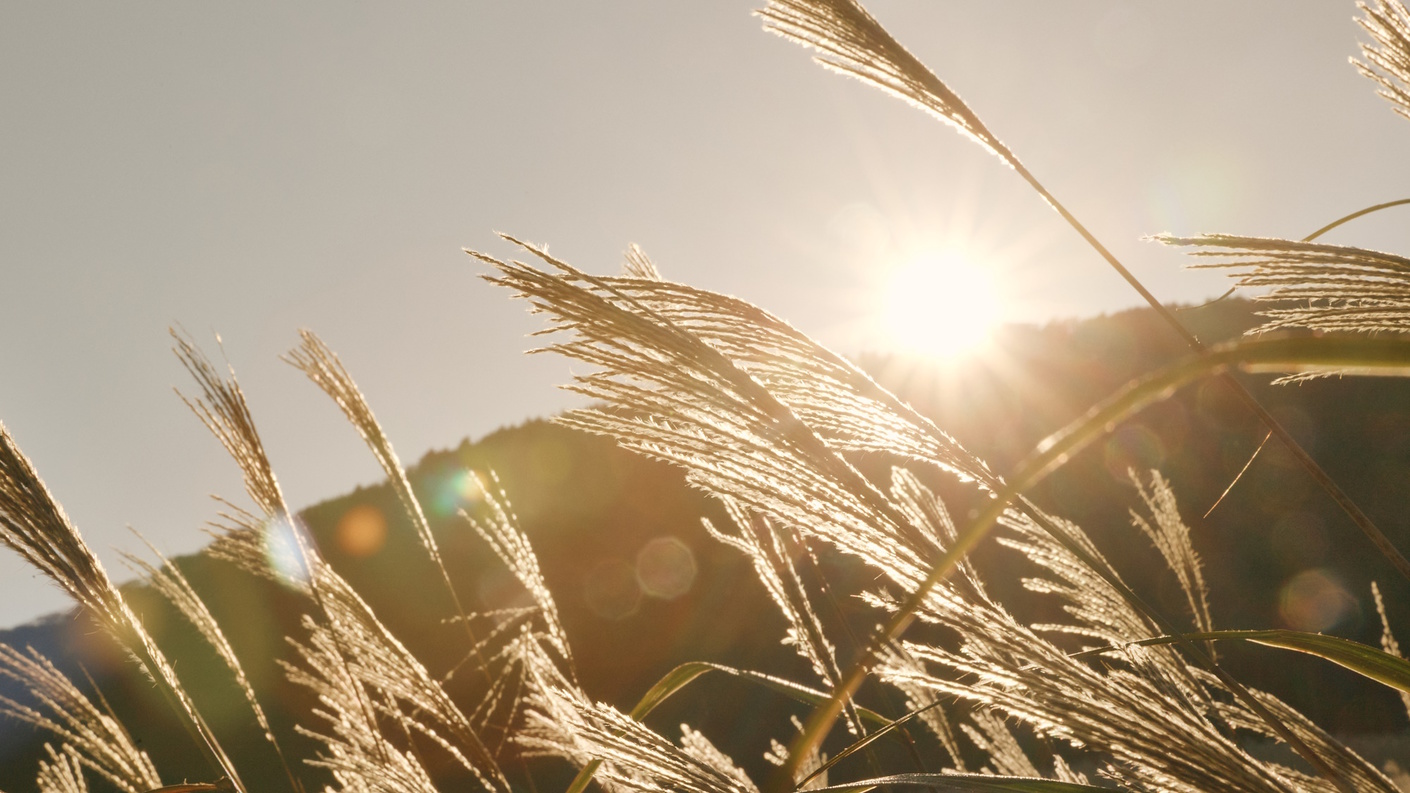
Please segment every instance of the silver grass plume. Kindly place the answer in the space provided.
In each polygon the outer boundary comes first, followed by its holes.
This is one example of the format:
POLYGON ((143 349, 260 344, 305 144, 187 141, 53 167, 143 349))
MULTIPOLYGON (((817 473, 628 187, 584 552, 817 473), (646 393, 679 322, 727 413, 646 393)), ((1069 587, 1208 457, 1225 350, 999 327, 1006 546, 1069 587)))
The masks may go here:
POLYGON ((322 595, 323 621, 306 616, 307 642, 294 644, 305 662, 305 667, 285 666, 291 681, 309 688, 325 706, 324 718, 331 724, 330 732, 307 732, 321 740, 335 756, 351 747, 375 751, 374 757, 394 751, 367 707, 393 716, 399 726, 407 726, 438 744, 488 792, 507 793, 510 786, 466 715, 414 655, 384 627, 357 593, 327 565, 318 565, 313 589, 322 595))
POLYGON ((531 688, 526 724, 515 740, 531 753, 563 757, 579 767, 593 760, 603 761, 594 778, 604 782, 609 790, 640 793, 758 793, 757 787, 729 760, 703 740, 687 739, 688 748, 680 747, 608 705, 590 702, 578 691, 553 684, 542 677, 531 688))
POLYGON ((1194 625, 1198 632, 1214 631, 1207 598, 1207 589, 1203 580, 1202 563, 1190 539, 1190 528, 1182 521, 1174 494, 1167 481, 1158 471, 1150 471, 1150 484, 1148 488, 1132 470, 1130 477, 1155 524, 1133 510, 1130 514, 1134 525, 1149 537, 1161 554, 1168 568, 1175 574, 1189 605, 1194 625))
POLYGON ((89 793, 84 775, 81 761, 67 746, 61 751, 56 751, 51 744, 46 743, 44 749, 48 759, 40 759, 36 785, 39 793, 89 793))
MULTIPOLYGON (((943 469, 994 490, 998 481, 985 464, 928 420, 881 387, 856 366, 773 315, 743 300, 655 278, 599 278, 588 275, 512 237, 505 237, 563 273, 564 286, 586 290, 591 299, 607 301, 613 311, 638 312, 647 315, 665 331, 677 330, 708 346, 710 354, 725 356, 730 366, 764 388, 833 448, 845 451, 886 451, 943 469)), ((492 266, 508 265, 483 254, 469 252, 492 266)), ((518 288, 515 279, 490 279, 502 285, 518 288)))
MULTIPOLYGON (((1133 648, 1105 656, 1097 667, 1080 661, 1021 624, 994 602, 965 597, 948 583, 938 587, 919 612, 920 619, 953 629, 961 639, 957 651, 911 641, 901 643, 910 663, 884 662, 878 671, 882 678, 908 691, 921 688, 966 701, 975 707, 995 709, 1050 739, 1092 752, 1111 763, 1112 772, 1137 789, 1274 791, 1294 788, 1290 770, 1253 759, 1226 736, 1225 720, 1211 713, 1213 698, 1230 699, 1215 679, 1186 667, 1175 652, 1133 648)), ((1149 635, 1149 629, 1140 616, 1100 578, 1027 518, 1005 520, 1007 543, 1028 553, 1053 576, 1046 590, 1063 598, 1064 608, 1078 620, 1067 630, 1105 641, 1149 635)), ((1256 718, 1236 702, 1227 706, 1247 722, 1256 718)), ((1064 530, 1076 535, 1078 528, 1064 523, 1064 530)), ((871 601, 884 605, 888 602, 874 596, 871 601)))
MULTIPOLYGON (((611 300, 627 285, 590 278, 534 250, 566 275, 556 277, 522 265, 495 263, 505 275, 497 281, 513 286, 559 319, 557 328, 574 332, 576 338, 551 348, 605 368, 605 373, 580 376, 574 388, 609 403, 609 408, 571 416, 577 425, 617 437, 621 444, 687 467, 692 482, 710 492, 736 498, 741 504, 816 535, 859 557, 907 591, 913 591, 928 574, 929 549, 915 545, 916 530, 902 531, 896 527, 910 522, 891 500, 873 508, 879 494, 852 490, 833 476, 832 461, 808 455, 815 449, 798 442, 796 435, 778 433, 754 392, 758 380, 739 384, 732 357, 725 366, 710 366, 720 350, 675 323, 657 320, 658 312, 626 299, 611 300)), ((960 635, 989 632, 991 621, 973 620, 978 611, 948 587, 941 587, 928 600, 941 602, 945 611, 965 614, 960 635)), ((1091 688, 1088 669, 1052 647, 1053 663, 1073 665, 1075 678, 1069 696, 1083 700, 1091 688)), ((1235 750, 1236 759, 1225 756, 1229 777, 1247 773, 1248 758, 1235 750)), ((1218 737, 1215 727, 1202 719, 1191 727, 1200 742, 1218 737)), ((1131 721, 1107 713, 1107 744, 1131 721)), ((767 357, 747 349, 746 335, 737 331, 743 363, 767 357)), ((992 664, 976 662, 963 671, 992 676, 992 664)), ((1170 741, 1158 741, 1147 746, 1150 755, 1167 754, 1170 741)), ((855 426, 856 434, 885 435, 883 428, 855 426)), ((1060 726, 1062 717, 1050 711, 1044 722, 1060 726)), ((1207 758, 1192 759, 1187 768, 1204 768, 1207 758)), ((1027 671, 1026 665, 1011 670, 1017 676, 1027 671)), ((775 365, 786 372, 790 359, 775 365)), ((1024 642, 1037 639, 1024 629, 1024 642)), ((1281 789, 1274 784, 1250 789, 1281 789)))
MULTIPOLYGON (((827 757, 815 747, 803 762, 799 764, 794 780, 796 791, 815 790, 828 787, 828 770, 822 769, 827 757)), ((764 754, 764 759, 775 766, 783 766, 789 757, 789 749, 776 739, 771 739, 771 749, 764 754)), ((789 716, 794 729, 801 733, 804 725, 796 716, 789 716)), ((682 725, 683 731, 686 725, 682 725)))
POLYGON ((276 515, 287 512, 282 493, 259 436, 243 393, 231 367, 227 363, 227 376, 222 376, 188 336, 171 328, 170 333, 175 342, 174 353, 201 389, 202 397, 190 399, 178 390, 177 394, 218 440, 240 468, 247 493, 266 515, 276 515))
POLYGON ((177 678, 176 673, 91 551, 6 429, 0 423, 0 540, 71 595, 136 661, 154 681, 206 753, 211 762, 239 791, 244 791, 235 768, 177 678))
MULTIPOLYGON (((1037 631, 1067 634, 1095 640, 1099 646, 1118 645, 1156 635, 1155 627, 1135 609, 1113 583, 1122 579, 1079 526, 1068 521, 1044 515, 1048 523, 1055 527, 1106 572, 1104 576, 1040 527, 1031 516, 1009 514, 999 523, 1007 531, 999 535, 998 543, 1017 551, 1046 572, 1048 576, 1024 578, 1023 585, 1032 592, 1058 596, 1072 621, 1031 626, 1037 631)), ((1152 654, 1155 659, 1174 658, 1174 655, 1152 654)), ((1176 665, 1171 669, 1180 670, 1184 666, 1176 665)))
POLYGON ((206 552, 214 558, 229 561, 247 572, 276 580, 308 595, 309 567, 318 563, 315 553, 303 539, 302 532, 285 500, 232 367, 227 363, 225 375, 218 371, 189 337, 173 329, 169 331, 175 342, 173 351, 200 388, 201 396, 189 397, 177 391, 179 397, 217 439, 239 468, 246 491, 261 513, 257 515, 224 502, 233 509, 221 515, 223 522, 215 525, 218 532, 206 552), (291 575, 270 565, 270 547, 279 532, 287 532, 292 557, 290 568, 298 573, 291 575))
MULTIPOLYGON (((832 447, 844 451, 886 451, 997 489, 998 481, 983 462, 845 358, 824 347, 779 318, 741 299, 655 278, 594 278, 578 272, 571 280, 626 310, 639 310, 704 342, 765 388, 832 447)), ((540 257, 557 268, 565 265, 549 257, 540 257)), ((542 252, 523 246, 537 255, 542 252)))
MULTIPOLYGON (((900 466, 893 466, 889 494, 894 503, 909 519, 909 524, 917 530, 910 539, 920 551, 924 558, 939 558, 949 546, 957 540, 958 530, 948 510, 943 503, 912 471, 900 466)), ((957 575, 951 577, 951 586, 965 590, 969 597, 987 599, 982 582, 971 561, 965 557, 956 564, 957 575)))
POLYGON ((1410 332, 1410 259, 1393 254, 1360 248, 1315 242, 1219 234, 1185 237, 1162 234, 1152 238, 1167 245, 1195 247, 1189 255, 1221 261, 1192 265, 1198 268, 1230 269, 1238 287, 1272 288, 1254 299, 1261 302, 1299 303, 1265 310, 1259 313, 1270 320, 1253 332, 1299 327, 1330 331, 1375 332, 1410 332))
POLYGON ((505 727, 501 734, 507 737, 522 719, 530 691, 547 686, 559 687, 585 699, 579 684, 571 650, 554 598, 545 581, 528 538, 519 527, 511 504, 494 473, 490 472, 488 479, 471 472, 484 500, 473 515, 463 510, 459 514, 480 536, 525 590, 533 604, 527 608, 481 615, 499 621, 483 641, 495 671, 493 684, 470 717, 478 723, 487 725, 492 715, 501 714, 505 727), (495 643, 504 637, 511 637, 501 650, 494 650, 495 643))
POLYGON ((680 746, 684 752, 705 766, 714 769, 731 778, 741 790, 757 793, 758 788, 742 769, 738 767, 730 757, 713 745, 704 735, 687 724, 683 723, 679 725, 681 733, 680 746))
MULTIPOLYGON (((306 645, 295 645, 311 668, 304 670, 285 665, 287 677, 312 689, 330 709, 325 712, 332 726, 328 733, 319 734, 334 759, 342 756, 350 769, 364 749, 374 752, 369 763, 391 758, 396 752, 379 729, 377 714, 385 701, 400 705, 409 701, 419 718, 413 721, 424 735, 442 745, 492 793, 502 793, 509 785, 463 714, 414 657, 385 628, 351 587, 325 562, 305 536, 288 508, 232 369, 223 377, 191 342, 175 333, 177 355, 201 387, 202 397, 184 400, 220 441, 241 469, 247 492, 265 514, 260 522, 247 512, 237 515, 232 529, 216 539, 212 553, 253 567, 264 552, 268 534, 282 526, 290 533, 293 554, 301 576, 281 575, 280 580, 311 597, 323 619, 304 618, 309 634, 306 645)), ((406 721, 392 714, 398 725, 406 721)))
MULTIPOLYGON (((688 481, 709 492, 733 498, 743 506, 862 556, 892 576, 903 570, 916 582, 923 580, 929 568, 903 513, 838 453, 847 449, 879 449, 884 442, 917 455, 941 448, 939 442, 877 400, 863 407, 852 382, 812 378, 814 370, 832 366, 792 335, 729 313, 745 303, 672 284, 654 295, 654 305, 643 302, 643 290, 661 287, 661 282, 593 278, 528 245, 526 249, 561 272, 561 276, 475 253, 501 271, 491 281, 514 289, 553 318, 549 332, 562 331, 572 338, 545 348, 599 367, 600 371, 578 376, 569 388, 603 403, 603 407, 575 411, 560 419, 566 425, 617 438, 619 445, 686 468, 688 481), (794 354, 772 348, 774 339, 786 340, 794 354)), ((956 446, 927 459, 936 464, 960 463, 969 471, 972 458, 956 446)))
POLYGON ((0 541, 64 590, 108 629, 120 635, 131 630, 128 624, 130 613, 96 556, 91 551, 4 426, 0 423, 0 541))
POLYGON ((856 0, 771 0, 766 8, 756 12, 764 21, 765 29, 820 52, 818 62, 829 68, 871 84, 932 114, 1010 164, 1017 162, 1008 150, 949 87, 898 42, 856 0))
POLYGON ((324 633, 313 631, 307 645, 298 648, 304 657, 307 668, 284 665, 291 682, 304 685, 316 692, 319 702, 313 713, 327 725, 321 730, 313 730, 301 725, 295 728, 302 734, 321 742, 324 750, 320 757, 305 762, 330 770, 341 793, 434 793, 435 787, 416 753, 394 747, 385 738, 378 717, 399 723, 402 713, 385 704, 378 710, 369 709, 360 681, 351 676, 349 664, 342 663, 342 650, 324 633))
POLYGON ((537 558, 527 537, 519 527, 517 517, 496 476, 491 472, 488 483, 477 474, 472 473, 480 491, 484 496, 483 510, 474 515, 462 511, 461 515, 490 547, 495 554, 529 594, 542 621, 541 629, 534 634, 553 649, 569 680, 577 681, 572 654, 556 603, 542 575, 537 558))
POLYGON ((1374 5, 1363 2, 1357 5, 1364 15, 1356 20, 1372 37, 1374 44, 1361 44, 1361 50, 1366 62, 1352 60, 1358 71, 1378 84, 1380 95, 1392 103, 1396 112, 1410 119, 1410 11, 1398 0, 1375 0, 1374 5))
MULTIPOLYGON (((1380 638, 1382 649, 1387 653, 1396 657, 1403 658, 1398 642, 1391 630, 1383 598, 1377 583, 1373 581, 1371 585, 1373 598, 1382 627, 1382 633, 1380 638)), ((1399 694, 1406 712, 1410 717, 1410 693, 1400 690, 1399 694)))
POLYGON ((631 243, 625 253, 622 273, 623 277, 645 280, 662 280, 661 273, 655 264, 637 244, 631 243))
POLYGON ((732 533, 719 530, 708 518, 702 518, 702 524, 713 538, 743 553, 750 561, 758 578, 788 624, 784 644, 792 646, 811 667, 821 682, 832 688, 840 682, 841 672, 836 662, 835 649, 827 637, 790 555, 775 527, 771 526, 766 518, 751 514, 730 499, 720 499, 734 529, 732 533))
POLYGON ((46 658, 30 647, 26 654, 0 643, 0 676, 13 680, 28 688, 43 711, 0 696, 0 713, 20 720, 50 732, 63 741, 62 758, 50 749, 52 769, 49 774, 56 784, 67 772, 60 765, 75 764, 90 769, 124 793, 144 793, 162 785, 160 777, 146 752, 139 748, 124 726, 110 713, 98 707, 46 658))
MULTIPOLYGON (((1230 729, 1255 729, 1272 735, 1270 728, 1214 676, 1184 664, 1175 652, 1107 654, 1100 670, 1082 665, 1020 624, 981 594, 962 596, 950 582, 929 599, 920 617, 953 628, 962 638, 958 653, 908 642, 883 665, 882 676, 909 693, 924 685, 983 707, 995 707, 1046 736, 1107 755, 1108 775, 1138 787, 1149 785, 1179 789, 1280 789, 1299 774, 1275 764, 1259 764, 1222 737, 1230 729), (1147 743, 1148 736, 1129 736, 1125 724, 1158 725, 1165 738, 1147 743), (950 670, 945 682, 920 668, 917 660, 950 670), (967 674, 976 682, 962 683, 967 674)), ((1118 645, 1150 634, 1150 626, 1088 561, 1113 571, 1077 525, 1046 518, 1089 558, 1083 561, 1028 515, 1006 515, 1000 542, 1018 550, 1049 572, 1046 578, 1024 580, 1027 587, 1059 596, 1074 622, 1034 628, 1071 633, 1118 645)), ((1266 694, 1256 696, 1339 773, 1364 789, 1382 789, 1378 772, 1339 744, 1309 729, 1305 717, 1289 715, 1287 706, 1272 707, 1266 694)), ((1180 564, 1191 551, 1170 556, 1171 564, 1180 564)), ((1315 789, 1329 784, 1315 779, 1315 789)))
MULTIPOLYGON (((935 437, 901 418, 902 432, 893 432, 886 421, 901 414, 882 400, 874 410, 830 413, 854 393, 849 382, 803 383, 817 358, 812 350, 748 316, 734 300, 659 282, 591 277, 530 246, 524 246, 559 274, 475 254, 501 271, 492 281, 513 288, 554 319, 547 332, 566 332, 570 338, 547 348, 599 367, 596 373, 579 375, 571 387, 604 405, 568 415, 565 424, 615 437, 622 446, 683 466, 692 484, 861 558, 908 594, 928 576, 933 543, 896 502, 879 492, 838 455, 838 451, 905 447, 913 436, 935 442, 935 437), (750 340, 780 338, 808 354, 797 356, 754 347, 750 340), (822 425, 831 415, 843 424, 818 430, 802 416, 805 407, 821 405, 822 425), (849 445, 849 438, 885 438, 888 446, 849 445)), ((922 645, 908 647, 920 659, 946 667, 951 675, 976 675, 980 685, 959 685, 928 677, 917 681, 982 706, 997 707, 1049 737, 1093 747, 1148 783, 1186 789, 1287 790, 1289 779, 1276 764, 1260 764, 1241 751, 1207 715, 1209 693, 1170 651, 1126 650, 1105 674, 1067 656, 991 603, 971 601, 953 586, 941 585, 926 598, 918 616, 953 628, 967 641, 958 655, 922 645), (1130 723, 1161 725, 1131 747, 1130 723), (1000 624, 1003 641, 985 640, 1000 624)), ((1076 600, 1091 633, 1100 637, 1149 636, 1152 629, 1112 587, 1119 581, 1083 534, 1042 516, 1063 541, 1051 537, 1053 564, 1078 569, 1107 585, 1100 599, 1076 600)), ((1011 509, 1004 522, 1038 524, 1030 504, 1025 517, 1011 509)), ((895 598, 872 595, 872 603, 895 606, 895 598)))
MULTIPOLYGON (((1389 793, 1398 789, 1387 776, 1318 726, 1301 713, 1270 693, 1254 690, 1253 694, 1285 725, 1307 744, 1357 791, 1382 791, 1389 793)), ((1273 737, 1265 721, 1255 718, 1244 708, 1221 708, 1221 716, 1234 728, 1252 731, 1267 737, 1273 737)), ((1338 789, 1325 778, 1308 776, 1292 769, 1284 769, 1284 773, 1293 776, 1302 789, 1330 793, 1338 789)))
POLYGON ((269 528, 269 518, 256 515, 248 510, 218 496, 212 496, 222 508, 216 519, 209 521, 205 530, 213 539, 202 552, 206 556, 229 563, 252 576, 278 582, 307 595, 307 584, 296 576, 288 576, 270 565, 271 556, 266 534, 269 528))
POLYGON ((941 759, 942 767, 962 773, 968 771, 952 722, 943 706, 941 697, 931 688, 918 681, 928 676, 921 662, 906 652, 905 646, 898 642, 884 649, 880 656, 881 660, 880 667, 890 670, 886 682, 900 691, 905 697, 904 705, 907 711, 919 711, 919 719, 939 741, 949 760, 941 759))
POLYGON ((129 565, 145 577, 149 585, 170 602, 188 621, 214 650, 233 676, 266 739, 274 749, 292 783, 294 778, 266 715, 240 662, 219 624, 178 566, 162 555, 146 538, 141 539, 160 562, 160 568, 132 554, 123 554, 129 565))
POLYGON ((1184 791, 1291 791, 1287 770, 1260 762, 1245 753, 1195 704, 1204 699, 1187 688, 1171 687, 1171 680, 1148 677, 1138 652, 1119 660, 1131 662, 1140 673, 1120 669, 1100 671, 1074 660, 1036 635, 1015 624, 995 623, 1003 616, 989 612, 984 625, 965 625, 986 630, 988 635, 965 634, 960 650, 952 654, 934 646, 906 642, 907 652, 935 669, 927 673, 884 666, 878 670, 883 679, 929 688, 940 695, 956 696, 978 708, 993 708, 1033 729, 1040 735, 1096 754, 1126 775, 1140 789, 1184 791))
POLYGON ((970 715, 970 723, 962 724, 961 729, 968 739, 988 757, 989 761, 983 771, 997 775, 1040 778, 1045 776, 1023 750, 1018 741, 1002 718, 989 711, 977 710, 970 715))
MULTIPOLYGON (((492 793, 506 793, 510 786, 468 719, 419 661, 385 629, 355 591, 328 565, 304 537, 282 495, 234 374, 223 378, 193 344, 177 335, 177 354, 201 386, 202 398, 186 400, 240 466, 249 493, 265 513, 263 527, 279 522, 289 527, 306 582, 292 581, 315 602, 323 618, 304 617, 309 634, 306 644, 295 645, 309 666, 306 670, 285 665, 288 678, 312 689, 328 709, 323 712, 331 726, 326 733, 309 733, 323 740, 333 762, 339 762, 349 775, 362 761, 374 768, 378 760, 390 761, 398 752, 380 730, 378 712, 405 729, 413 729, 438 744, 492 793)), ((216 544, 227 557, 249 561, 262 550, 261 528, 242 518, 234 520, 235 529, 219 538, 216 544)))
MULTIPOLYGON (((442 558, 433 533, 403 467, 390 442, 362 393, 335 353, 312 330, 300 330, 302 344, 285 355, 283 359, 301 371, 339 406, 347 419, 360 434, 386 474, 404 509, 416 530, 420 543, 439 572, 446 590, 451 598, 459 621, 463 623, 470 644, 473 648, 478 642, 442 558)), ((484 673, 484 660, 478 659, 480 670, 484 673)))

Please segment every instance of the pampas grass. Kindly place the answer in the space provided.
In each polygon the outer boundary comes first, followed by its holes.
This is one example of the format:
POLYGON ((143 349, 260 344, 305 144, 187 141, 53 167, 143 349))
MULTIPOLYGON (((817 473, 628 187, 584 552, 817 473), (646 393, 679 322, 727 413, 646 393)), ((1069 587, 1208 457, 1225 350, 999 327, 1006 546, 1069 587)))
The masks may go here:
MULTIPOLYGON (((430 668, 398 638, 306 535, 284 497, 232 368, 217 369, 188 336, 175 334, 175 353, 198 387, 183 399, 239 467, 251 508, 223 501, 207 556, 288 588, 305 611, 278 664, 315 702, 296 726, 318 749, 286 763, 290 789, 301 793, 300 763, 324 770, 331 792, 474 790, 505 793, 521 788, 506 762, 524 762, 529 785, 539 764, 565 761, 579 770, 570 793, 594 784, 614 793, 787 793, 802 789, 860 793, 882 785, 962 790, 1394 791, 1388 777, 1274 695, 1242 684, 1217 663, 1214 641, 1245 637, 1216 631, 1200 557, 1173 488, 1159 472, 1131 473, 1131 539, 1154 546, 1185 603, 1180 614, 1164 614, 1141 599, 1084 529, 1024 497, 1024 489, 1167 387, 1247 361, 1290 368, 1358 363, 1404 375, 1407 345, 1383 342, 1254 342, 1209 351, 1193 337, 1041 184, 950 88, 853 0, 774 0, 760 14, 767 29, 814 49, 825 65, 903 98, 966 135, 1018 172, 1189 341, 1196 357, 1136 383, 1045 443, 1017 472, 1005 477, 846 360, 773 315, 739 299, 672 282, 634 245, 619 276, 597 276, 506 235, 524 261, 471 251, 502 286, 547 320, 544 351, 584 366, 567 386, 593 402, 556 420, 682 470, 689 484, 721 504, 727 523, 705 523, 710 536, 744 555, 784 621, 780 641, 794 649, 821 690, 755 672, 687 662, 645 693, 630 713, 596 700, 579 678, 570 636, 526 533, 493 471, 473 473, 484 503, 463 513, 457 529, 477 538, 527 594, 527 606, 477 613, 463 599, 400 460, 365 397, 332 349, 309 330, 286 359, 331 398, 380 464, 451 607, 444 624, 478 674, 430 668), (732 757, 687 722, 670 736, 642 722, 668 696, 690 697, 695 680, 714 668, 814 708, 745 758, 732 757), (967 553, 989 533, 1034 570, 1020 585, 1059 606, 1047 622, 1024 623, 991 590, 1012 568, 982 569, 967 553), (871 743, 917 724, 932 734, 915 753, 920 767, 884 768, 871 743), (868 573, 859 589, 818 578, 821 551, 843 555, 868 573), (876 628, 863 638, 825 601, 841 593, 863 605, 876 628), (1257 758, 1243 748, 1255 736, 1284 743, 1302 760, 1257 758), (933 485, 939 480, 980 506, 958 521, 933 485), (822 743, 840 716, 851 742, 828 759, 822 743), (769 778, 753 779, 743 770, 757 757, 777 766, 769 778), (902 701, 879 715, 856 700, 902 701)), ((211 765, 210 777, 184 789, 244 791, 235 766, 165 656, 8 433, 0 426, 0 541, 72 595, 168 696, 211 765)), ((1397 334, 1410 330, 1410 262, 1397 255, 1303 241, 1211 235, 1160 240, 1216 257, 1248 286, 1274 286, 1268 327, 1397 334)), ((0 712, 45 730, 52 738, 35 773, 40 791, 87 793, 90 782, 141 793, 170 784, 121 723, 38 654, 0 646, 0 674, 29 688, 33 704, 0 698, 0 712)), ((158 563, 130 560, 215 649, 267 741, 285 754, 239 657, 181 569, 157 554, 158 563)), ((1407 10, 1396 0, 1379 0, 1360 20, 1374 40, 1359 67, 1405 113, 1407 10)), ((1384 629, 1380 649, 1308 639, 1267 644, 1312 651, 1396 688, 1410 709, 1410 676, 1377 588, 1373 592, 1384 629)), ((1348 500, 1344 506, 1370 536, 1385 540, 1348 500)), ((1318 482, 1344 500, 1324 473, 1318 482)))

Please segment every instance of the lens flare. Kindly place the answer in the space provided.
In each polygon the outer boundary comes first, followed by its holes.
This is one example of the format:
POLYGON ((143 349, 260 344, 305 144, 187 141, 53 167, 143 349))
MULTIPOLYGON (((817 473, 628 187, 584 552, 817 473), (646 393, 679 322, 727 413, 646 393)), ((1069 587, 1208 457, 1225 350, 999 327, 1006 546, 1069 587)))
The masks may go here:
POLYGON ((676 599, 690 590, 697 574, 697 568, 693 552, 683 541, 671 536, 662 536, 654 539, 645 544, 638 553, 636 559, 636 579, 642 590, 649 596, 665 600, 676 599))
POLYGON ((1296 630, 1319 632, 1332 628, 1356 610, 1358 603, 1346 590, 1332 572, 1324 569, 1311 569, 1299 573, 1286 582, 1280 592, 1280 614, 1287 625, 1296 630))
POLYGON ((335 532, 337 546, 345 554, 356 557, 369 557, 380 551, 385 542, 387 531, 387 521, 381 509, 371 504, 362 504, 353 507, 346 511, 339 520, 335 532))
POLYGON ((478 480, 468 470, 462 470, 451 474, 440 480, 433 492, 429 505, 431 513, 438 516, 454 515, 460 510, 479 503, 485 497, 478 480))
POLYGON ((590 610, 599 617, 609 620, 620 620, 635 614, 642 600, 642 590, 638 583, 633 565, 621 559, 612 559, 600 563, 590 570, 584 581, 584 598, 590 610))
POLYGON ((311 552, 315 545, 306 528, 300 523, 291 524, 285 520, 276 518, 265 522, 263 529, 263 536, 265 556, 270 566, 276 573, 281 582, 303 584, 308 582, 310 577, 309 567, 305 555, 305 549, 311 552))

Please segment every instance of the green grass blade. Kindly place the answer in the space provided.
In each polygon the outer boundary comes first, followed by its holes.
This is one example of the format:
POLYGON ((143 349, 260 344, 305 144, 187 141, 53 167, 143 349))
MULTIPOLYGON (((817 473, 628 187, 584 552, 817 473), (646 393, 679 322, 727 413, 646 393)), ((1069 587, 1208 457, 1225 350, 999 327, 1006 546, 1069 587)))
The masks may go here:
POLYGON ((702 675, 715 669, 713 664, 702 662, 689 662, 676 667, 655 684, 639 701, 629 714, 635 720, 640 721, 661 703, 702 675))
MULTIPOLYGON (((1204 633, 1183 634, 1183 639, 1201 641, 1242 641, 1314 655, 1400 691, 1410 693, 1410 662, 1371 646, 1336 636, 1288 630, 1232 630, 1204 633)), ((1132 643, 1138 646, 1153 646, 1174 643, 1177 637, 1163 636, 1132 643)), ((1121 648, 1110 647, 1085 651, 1075 656, 1095 655, 1121 648)))
POLYGON ((876 740, 896 729, 925 711, 938 707, 941 703, 937 701, 923 707, 911 711, 905 715, 866 735, 842 750, 829 759, 797 784, 800 789, 811 780, 826 772, 836 764, 866 747, 876 740))
POLYGON ((976 774, 910 773, 875 778, 847 784, 816 789, 810 793, 865 793, 877 787, 888 785, 907 785, 928 787, 935 790, 989 793, 1092 793, 1098 791, 1109 793, 1109 788, 1039 778, 999 776, 976 774))
POLYGON ((1236 367, 1257 371, 1295 372, 1315 369, 1338 370, 1359 374, 1410 376, 1410 341, 1386 337, 1325 337, 1265 337, 1219 345, 1202 354, 1190 356, 1132 382, 1111 397, 1095 406, 1084 416, 1040 443, 1021 476, 1038 479, 1062 463, 1112 426, 1195 379, 1236 367))

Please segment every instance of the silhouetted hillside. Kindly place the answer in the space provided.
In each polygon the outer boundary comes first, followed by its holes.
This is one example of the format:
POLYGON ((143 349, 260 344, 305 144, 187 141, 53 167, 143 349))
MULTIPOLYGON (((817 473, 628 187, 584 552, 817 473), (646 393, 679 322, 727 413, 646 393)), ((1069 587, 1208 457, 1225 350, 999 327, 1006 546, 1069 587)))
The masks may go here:
MULTIPOLYGON (((717 513, 674 469, 618 450, 605 440, 536 421, 426 456, 410 472, 457 585, 471 610, 505 608, 515 604, 518 586, 456 512, 475 508, 477 492, 466 470, 495 471, 536 550, 567 627, 584 687, 598 698, 625 707, 680 661, 705 660, 809 680, 804 666, 779 641, 782 624, 743 557, 706 536, 699 518, 717 513), (688 548, 696 571, 691 579, 680 548, 688 548)), ((1128 511, 1137 501, 1126 470, 1158 468, 1171 480, 1205 563, 1216 624, 1228 628, 1286 626, 1326 631, 1376 644, 1379 630, 1368 587, 1379 580, 1396 621, 1403 623, 1410 589, 1273 441, 1210 518, 1200 518, 1261 442, 1263 430, 1218 382, 1198 383, 1147 410, 1074 460, 1031 494, 1038 504, 1085 527, 1131 584, 1180 618, 1185 604, 1148 541, 1131 527, 1128 511)), ((890 357, 864 357, 867 370, 1004 473, 1040 440, 1136 375, 1183 355, 1183 345, 1146 309, 1092 319, 1005 330, 984 359, 942 372, 890 357)), ((1400 380, 1333 379, 1276 388, 1258 385, 1268 377, 1243 378, 1400 548, 1410 548, 1410 385, 1400 380)), ((389 487, 379 485, 310 507, 301 514, 319 547, 390 628, 437 675, 457 668, 467 649, 461 628, 443 623, 452 607, 389 487)), ((288 657, 284 635, 300 636, 298 597, 210 559, 189 556, 180 562, 230 636, 292 754, 312 754, 291 724, 314 704, 267 658, 288 657)), ((0 633, 0 642, 39 649, 81 682, 86 671, 161 767, 198 778, 205 772, 152 690, 82 615, 63 615, 0 633)), ((1273 690, 1335 732, 1402 730, 1404 714, 1393 694, 1319 662, 1279 652, 1227 649, 1228 666, 1251 686, 1273 690)), ((288 787, 233 685, 191 628, 147 590, 131 590, 213 725, 234 753, 261 759, 267 777, 246 778, 252 789, 288 787)), ((653 717, 670 726, 686 714, 724 749, 765 744, 795 707, 732 680, 702 682, 653 717)), ((0 789, 30 790, 43 737, 22 724, 0 724, 0 789)), ((1027 562, 990 542, 977 553, 986 569, 1008 571, 993 587, 1019 614, 1040 614, 1050 605, 1018 589, 1027 562)), ((1256 323, 1250 304, 1232 299, 1181 316, 1206 342, 1232 337, 1256 323)), ((937 480, 958 519, 966 516, 970 494, 937 480)), ((850 569, 844 560, 822 554, 829 579, 850 569)), ((836 607, 852 614, 851 589, 834 592, 836 607)), ((881 473, 889 461, 875 457, 859 461, 865 471, 881 473)), ((15 684, 0 679, 0 694, 28 701, 15 684)), ((319 772, 299 770, 312 786, 319 772)))

